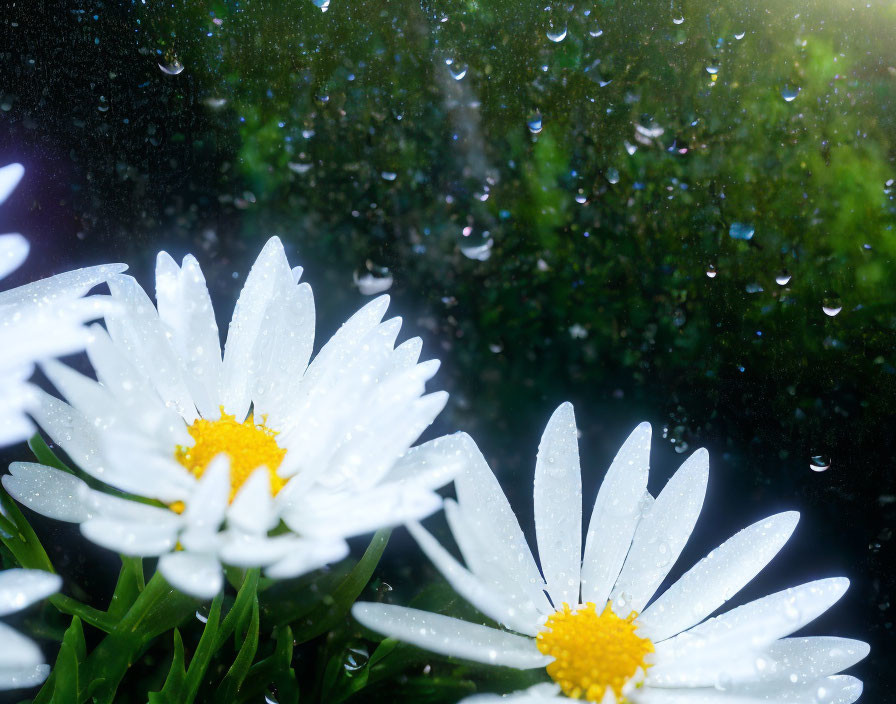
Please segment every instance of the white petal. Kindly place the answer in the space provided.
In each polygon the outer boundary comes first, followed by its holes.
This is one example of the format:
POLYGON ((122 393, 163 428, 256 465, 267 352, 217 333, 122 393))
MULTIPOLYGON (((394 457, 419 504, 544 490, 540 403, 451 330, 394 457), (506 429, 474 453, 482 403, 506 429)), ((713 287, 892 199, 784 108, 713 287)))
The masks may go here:
POLYGON ((219 593, 223 584, 223 577, 221 567, 215 556, 181 551, 163 555, 159 560, 158 569, 171 586, 185 593, 201 599, 211 599, 219 593))
POLYGON ((94 516, 94 508, 92 500, 92 490, 81 480, 67 472, 35 463, 15 462, 10 465, 10 474, 2 478, 3 486, 11 496, 28 508, 42 515, 58 520, 80 523, 94 516))
POLYGON ((25 171, 23 165, 16 163, 12 163, 0 168, 0 205, 6 200, 19 183, 24 175, 25 171))
POLYGON ((237 301, 227 335, 224 353, 220 393, 221 400, 227 412, 242 420, 248 412, 251 400, 250 380, 256 361, 254 355, 267 310, 277 290, 286 285, 293 285, 292 276, 280 238, 272 237, 266 243, 252 267, 237 301))
POLYGON ((238 491, 227 513, 228 525, 235 527, 242 531, 257 534, 264 534, 278 523, 278 517, 274 511, 270 483, 270 475, 268 469, 264 467, 260 467, 253 472, 238 491))
POLYGON ((280 561, 292 551, 301 547, 301 540, 291 535, 284 535, 269 537, 265 535, 242 533, 235 531, 228 531, 219 552, 220 560, 227 564, 242 567, 254 567, 271 564, 280 561))
POLYGON ((673 476, 651 506, 645 513, 636 530, 630 550, 611 596, 617 608, 624 610, 626 615, 631 611, 641 612, 674 564, 691 534, 704 500, 708 476, 708 454, 705 449, 700 449, 691 455, 673 476))
POLYGON ((108 282, 114 301, 123 307, 121 312, 106 315, 106 321, 109 334, 119 351, 125 354, 141 379, 147 379, 167 407, 173 409, 189 424, 197 418, 196 408, 187 384, 182 363, 169 342, 167 332, 154 305, 138 283, 130 276, 119 275, 110 278, 108 282))
POLYGON ((331 494, 325 491, 313 492, 306 496, 306 503, 292 508, 288 513, 283 513, 282 518, 289 527, 299 534, 324 538, 340 538, 349 537, 423 518, 438 510, 442 503, 442 498, 429 490, 414 486, 387 485, 356 494, 331 494))
POLYGON ((738 607, 665 641, 655 644, 657 662, 687 658, 712 657, 721 652, 735 653, 740 650, 756 650, 765 647, 774 641, 796 631, 828 609, 844 594, 850 582, 844 578, 831 578, 819 580, 778 592, 738 607))
POLYGON ((700 622, 738 592, 746 584, 778 553, 795 529, 800 515, 796 512, 785 512, 762 520, 741 531, 710 553, 686 573, 640 615, 638 620, 646 636, 655 642, 662 641, 700 622))
POLYGON ((549 613, 553 611, 544 593, 544 583, 518 522, 497 480, 476 446, 471 440, 467 448, 468 458, 464 471, 457 475, 455 482, 459 506, 470 527, 489 551, 489 558, 495 565, 499 565, 509 591, 525 589, 528 599, 532 601, 542 613, 549 613))
POLYGON ((0 622, 0 666, 20 668, 27 668, 36 666, 44 662, 43 655, 35 643, 5 624, 0 622))
MULTIPOLYGON (((0 236, 0 279, 8 275, 8 274, 19 267, 25 260, 29 251, 29 243, 21 234, 8 234, 0 236)), ((0 177, 2 177, 3 170, 0 170, 0 177)), ((0 190, 2 190, 2 183, 0 183, 0 190)))
POLYGON ((127 555, 138 556, 156 556, 170 551, 176 545, 176 527, 170 524, 151 524, 95 518, 81 524, 81 532, 89 539, 101 546, 127 555))
POLYGON ((265 575, 271 578, 282 579, 296 577, 328 564, 335 563, 348 555, 349 549, 347 544, 344 540, 338 539, 332 540, 328 539, 314 540, 298 539, 289 554, 265 569, 265 575))
POLYGON ((51 668, 49 664, 42 664, 20 668, 7 666, 0 660, 0 690, 27 688, 33 687, 45 681, 50 672, 51 668))
POLYGON ((581 477, 576 424, 572 405, 566 402, 555 410, 548 422, 539 445, 535 471, 534 492, 535 525, 539 557, 551 600, 558 609, 563 602, 574 606, 579 603, 580 570, 582 555, 582 510, 581 477))
MULTIPOLYGON (((125 264, 109 264, 78 269, 53 276, 0 292, 0 306, 11 305, 28 305, 38 308, 45 308, 55 306, 62 302, 81 297, 94 287, 127 268, 125 264)), ((84 320, 90 319, 89 314, 84 320)))
POLYGON ((515 631, 534 637, 539 630, 538 615, 534 610, 527 614, 522 614, 501 594, 488 587, 470 572, 462 567, 419 523, 408 523, 408 529, 426 554, 456 592, 486 616, 515 631))
POLYGON ((636 704, 768 704, 768 702, 779 702, 783 704, 850 704, 860 697, 862 690, 862 682, 853 677, 845 676, 838 676, 817 680, 809 684, 781 684, 751 685, 736 687, 723 691, 714 688, 688 689, 665 689, 645 687, 636 696, 636 704))
POLYGON ((533 639, 441 615, 394 605, 359 602, 352 609, 353 617, 367 628, 436 653, 488 664, 527 669, 545 666, 551 660, 539 652, 533 639))
POLYGON ((453 479, 463 468, 469 456, 469 446, 472 442, 471 438, 464 433, 456 433, 452 435, 443 436, 411 448, 400 457, 381 481, 383 485, 391 483, 401 484, 412 483, 431 489, 440 488, 453 479))
POLYGON ((593 509, 587 533, 582 571, 582 601, 602 604, 606 602, 623 565, 644 507, 642 500, 646 492, 649 467, 651 428, 648 423, 641 423, 628 437, 616 455, 601 485, 593 509))
POLYGON ((822 677, 838 673, 864 658, 869 653, 869 646, 861 641, 832 637, 809 637, 805 638, 789 638, 776 641, 766 648, 742 650, 736 654, 721 650, 706 654, 699 658, 683 658, 665 662, 661 659, 647 672, 647 686, 674 687, 710 687, 723 686, 727 688, 753 682, 768 682, 776 680, 792 684, 809 684, 822 677))
POLYGON ((156 294, 159 316, 162 322, 171 332, 171 344, 180 357, 186 369, 185 379, 201 416, 214 419, 220 414, 218 394, 222 364, 219 332, 205 279, 197 260, 189 255, 184 258, 182 269, 166 252, 160 252, 157 258, 156 275, 156 294))
POLYGON ((229 459, 224 453, 214 458, 208 465, 197 485, 195 492, 186 503, 186 507, 183 514, 184 522, 195 530, 208 530, 215 531, 223 521, 228 507, 231 487, 230 482, 229 459))
POLYGON ((62 581, 59 576, 46 571, 31 569, 11 569, 0 572, 0 617, 23 609, 35 602, 43 599, 58 591, 61 587, 62 581))
POLYGON ((76 465, 92 476, 102 475, 104 463, 101 448, 101 444, 96 425, 92 422, 80 411, 39 389, 35 389, 38 403, 32 411, 32 415, 36 421, 55 443, 60 446, 76 465))

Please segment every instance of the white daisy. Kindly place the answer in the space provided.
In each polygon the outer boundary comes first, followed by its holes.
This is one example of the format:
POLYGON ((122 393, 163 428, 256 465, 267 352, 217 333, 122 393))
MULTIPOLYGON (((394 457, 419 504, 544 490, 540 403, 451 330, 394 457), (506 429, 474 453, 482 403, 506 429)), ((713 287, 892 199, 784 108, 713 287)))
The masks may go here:
POLYGON ((295 576, 346 556, 346 537, 429 515, 442 505, 435 491, 453 476, 459 439, 450 437, 407 450, 445 405, 446 392, 424 395, 424 384, 439 368, 436 360, 417 364, 422 342, 418 337, 394 347, 401 319, 382 321, 389 298, 377 298, 351 317, 310 362, 314 335, 314 304, 310 285, 298 283, 302 268, 290 269, 281 242, 273 237, 264 247, 247 278, 234 311, 222 357, 217 326, 203 274, 191 255, 179 267, 167 253, 159 253, 156 272, 157 309, 132 277, 114 276, 108 282, 118 309, 105 316, 108 331, 96 325, 86 349, 99 381, 94 381, 57 362, 45 363, 44 372, 72 406, 44 392, 33 417, 83 471, 122 493, 153 501, 154 505, 93 489, 72 475, 39 465, 15 462, 3 482, 9 493, 36 511, 63 520, 79 522, 84 535, 102 546, 130 555, 161 556, 158 567, 171 584, 200 598, 215 595, 222 585, 221 562, 242 567, 264 566, 269 577, 295 576))
MULTIPOLYGON (((44 663, 43 655, 35 643, 5 624, 0 623, 0 690, 14 689, 34 686, 45 680, 50 670, 50 666, 44 663)), ((17 569, 10 569, 0 573, 0 617, 19 611, 59 590, 61 583, 59 576, 40 570, 17 569)))
MULTIPOLYGON (((25 381, 32 375, 35 362, 82 350, 87 338, 84 322, 101 316, 106 309, 104 297, 81 298, 85 293, 108 277, 124 270, 125 265, 105 265, 82 269, 51 277, 16 288, 0 292, 0 446, 22 441, 34 433, 34 427, 25 413, 35 402, 33 390, 25 381)), ((19 234, 0 235, 0 279, 4 277, 21 265, 30 250, 27 240, 19 234)), ((5 201, 24 175, 24 168, 18 163, 0 168, 0 205, 5 201)))
POLYGON ((576 426, 571 404, 561 404, 550 420, 539 445, 534 484, 535 527, 541 571, 494 475, 480 454, 456 477, 457 502, 445 501, 446 516, 467 567, 462 566, 418 523, 410 526, 420 546, 459 594, 505 630, 395 605, 357 603, 352 614, 366 627, 435 652, 479 662, 525 669, 545 667, 553 682, 503 698, 481 694, 477 701, 555 702, 566 697, 605 703, 622 700, 644 704, 753 704, 770 701, 846 704, 861 694, 861 682, 850 676, 832 676, 863 658, 870 650, 864 642, 832 637, 786 638, 836 603, 848 586, 846 578, 823 579, 774 594, 705 620, 735 594, 771 560, 793 532, 799 516, 794 511, 774 515, 742 530, 704 558, 657 598, 653 598, 690 536, 703 502, 708 476, 708 454, 701 448, 686 461, 654 500, 647 492, 650 426, 642 423, 625 442, 608 471, 597 496, 582 552, 582 497, 576 426))

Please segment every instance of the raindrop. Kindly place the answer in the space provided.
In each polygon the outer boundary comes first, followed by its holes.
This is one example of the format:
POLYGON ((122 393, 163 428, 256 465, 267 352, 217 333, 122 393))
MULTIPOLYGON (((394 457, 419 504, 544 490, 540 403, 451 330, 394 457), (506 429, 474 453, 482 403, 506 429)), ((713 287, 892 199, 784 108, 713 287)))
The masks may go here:
POLYGON ((550 20, 548 24, 548 28, 546 32, 546 35, 549 40, 556 43, 562 42, 567 36, 567 28, 566 24, 555 23, 555 20, 550 20))
POLYGON ((389 171, 382 171, 381 176, 384 180, 389 181, 395 181, 397 177, 397 173, 389 171))
POLYGON ((745 31, 740 31, 742 32, 736 33, 735 32, 734 36, 736 40, 741 40, 743 39, 745 35, 745 31))
POLYGON ((489 238, 486 242, 480 245, 464 246, 460 247, 461 253, 468 258, 477 261, 486 261, 490 258, 494 241, 493 239, 489 238))
POLYGON ((612 167, 607 169, 606 174, 606 178, 609 183, 614 185, 618 183, 620 179, 619 171, 615 168, 612 167))
POLYGON ((376 295, 390 289, 394 282, 394 278, 388 268, 375 266, 369 261, 367 265, 368 270, 361 275, 356 271, 353 275, 353 280, 355 285, 359 290, 361 294, 367 296, 376 295))
POLYGON ((195 615, 196 619, 203 623, 207 623, 209 614, 209 606, 203 606, 196 610, 195 615))
POLYGON ((778 285, 783 286, 787 285, 790 281, 792 277, 790 273, 787 269, 783 269, 776 275, 775 280, 778 285))
POLYGON ((527 121, 527 125, 529 130, 532 134, 537 134, 541 132, 543 128, 543 120, 541 115, 538 111, 529 116, 527 121))
POLYGON ((264 694, 264 704, 279 704, 279 701, 276 696, 270 688, 264 694))
POLYGON ((369 651, 363 646, 359 645, 347 649, 343 665, 344 670, 347 676, 352 677, 365 667, 369 660, 369 651))
POLYGON ((833 294, 823 298, 822 309, 825 314, 830 317, 834 317, 840 313, 842 309, 842 303, 838 295, 833 294))
POLYGON ((290 170, 298 174, 303 174, 308 172, 312 168, 313 164, 311 163, 306 163, 288 162, 287 165, 290 170))
POLYGON ((225 98, 209 97, 203 101, 206 106, 213 109, 218 109, 226 105, 227 101, 225 98))
POLYGON ((159 62, 158 65, 162 72, 168 75, 179 75, 185 68, 181 61, 176 57, 171 57, 170 59, 163 62, 159 62))
POLYGON ((711 279, 714 279, 717 275, 717 271, 715 266, 710 264, 707 268, 706 272, 706 276, 711 279))
POLYGON ((755 232, 754 226, 750 224, 739 222, 733 222, 729 229, 729 234, 731 238, 739 240, 751 240, 755 232))
POLYGON ((460 82, 467 74, 468 70, 467 65, 461 62, 456 61, 450 58, 445 60, 445 62, 453 79, 460 82))
POLYGON ((584 204, 583 205, 587 203, 587 196, 583 193, 580 192, 575 195, 575 201, 580 204, 584 204))
POLYGON ((637 150, 637 146, 627 141, 624 141, 624 146, 625 150, 630 156, 634 154, 637 150))
POLYGON ((603 32, 603 28, 602 30, 597 23, 596 19, 592 20, 588 30, 589 37, 596 38, 602 36, 603 32))
POLYGON ((787 86, 781 90, 781 95, 784 100, 788 103, 794 101, 799 94, 801 89, 799 87, 795 87, 787 86))
POLYGON ((109 106, 107 98, 104 96, 100 96, 99 100, 98 111, 103 112, 107 112, 110 106, 109 106))
POLYGON ((330 0, 312 0, 313 4, 318 8, 324 13, 327 12, 330 6, 330 0))
POLYGON ((677 17, 673 17, 672 22, 676 25, 680 25, 684 23, 685 19, 682 15, 677 17))
POLYGON ((705 70, 711 75, 717 75, 719 70, 719 69, 718 65, 712 64, 714 65, 709 65, 705 67, 705 70))
POLYGON ((810 469, 815 472, 823 472, 829 469, 831 465, 830 459, 823 455, 817 454, 819 455, 812 455, 810 459, 810 469))

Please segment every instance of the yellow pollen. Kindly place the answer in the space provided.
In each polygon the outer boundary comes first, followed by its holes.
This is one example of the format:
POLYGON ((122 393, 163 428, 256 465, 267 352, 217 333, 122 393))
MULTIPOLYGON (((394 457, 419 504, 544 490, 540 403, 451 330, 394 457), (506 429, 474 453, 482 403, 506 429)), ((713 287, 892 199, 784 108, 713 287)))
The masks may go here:
POLYGON ((637 615, 634 611, 624 619, 614 615, 609 603, 600 615, 592 602, 573 608, 566 604, 550 616, 536 638, 536 645, 542 653, 556 658, 547 667, 547 672, 568 697, 600 703, 607 688, 611 688, 619 701, 623 701, 622 688, 640 667, 645 671, 650 666, 645 657, 655 650, 651 641, 636 635, 634 621, 637 615))
MULTIPOLYGON (((225 413, 222 407, 220 419, 212 421, 201 418, 193 422, 187 429, 195 442, 193 446, 176 446, 175 459, 198 478, 202 477, 212 459, 223 453, 229 457, 231 489, 229 500, 233 501, 235 495, 252 473, 260 466, 266 466, 269 472, 272 492, 275 496, 286 482, 275 473, 287 451, 279 447, 275 440, 276 432, 266 426, 264 421, 256 425, 252 413, 240 424, 233 415, 225 413)), ((183 502, 177 502, 170 507, 178 513, 184 510, 183 502)))

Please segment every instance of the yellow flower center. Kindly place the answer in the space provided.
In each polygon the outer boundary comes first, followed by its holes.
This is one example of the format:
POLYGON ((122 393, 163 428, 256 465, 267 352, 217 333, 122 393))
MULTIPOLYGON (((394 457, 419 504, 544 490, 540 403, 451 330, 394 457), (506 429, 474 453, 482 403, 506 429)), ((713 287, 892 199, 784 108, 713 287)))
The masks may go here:
POLYGON ((645 659, 655 649, 650 640, 638 636, 633 621, 637 615, 634 611, 625 619, 615 616, 609 603, 599 615, 593 602, 572 609, 566 604, 550 616, 536 638, 536 645, 541 652, 556 659, 547 666, 547 672, 568 697, 600 703, 607 688, 611 688, 618 700, 622 700, 622 687, 641 668, 646 671, 649 666, 645 659))
MULTIPOLYGON (((198 478, 202 477, 212 459, 223 453, 229 456, 231 489, 229 500, 232 502, 236 494, 255 469, 263 465, 269 470, 272 493, 276 495, 286 482, 276 472, 287 451, 279 447, 275 440, 276 432, 266 426, 264 422, 256 425, 252 413, 242 422, 237 422, 235 416, 225 413, 222 408, 221 419, 211 421, 201 418, 193 422, 187 429, 195 442, 193 446, 176 446, 175 459, 198 478)), ((181 501, 171 505, 172 511, 181 512, 184 507, 181 501)))

